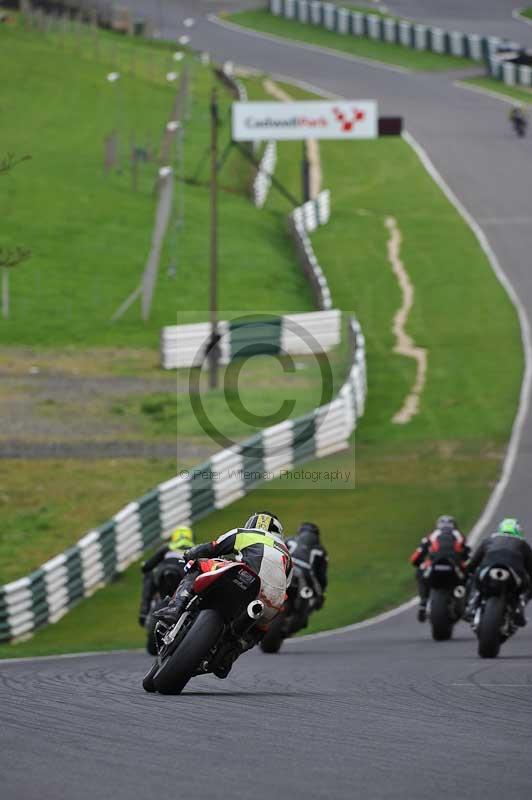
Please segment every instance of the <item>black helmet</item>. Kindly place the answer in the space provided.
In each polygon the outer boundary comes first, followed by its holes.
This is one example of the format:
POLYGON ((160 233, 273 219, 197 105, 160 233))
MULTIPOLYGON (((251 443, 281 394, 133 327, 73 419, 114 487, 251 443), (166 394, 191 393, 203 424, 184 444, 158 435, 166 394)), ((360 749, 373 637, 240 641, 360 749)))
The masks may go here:
POLYGON ((280 521, 275 515, 268 511, 263 511, 259 512, 254 512, 249 518, 243 527, 244 529, 261 530, 282 537, 283 533, 283 526, 280 521))
POLYGON ((320 529, 316 524, 309 522, 304 522, 300 524, 298 532, 298 538, 301 542, 310 546, 315 546, 320 544, 320 529))
POLYGON ((438 517, 436 525, 437 529, 443 532, 445 530, 446 531, 453 530, 458 527, 457 523, 455 518, 449 515, 443 515, 438 517))

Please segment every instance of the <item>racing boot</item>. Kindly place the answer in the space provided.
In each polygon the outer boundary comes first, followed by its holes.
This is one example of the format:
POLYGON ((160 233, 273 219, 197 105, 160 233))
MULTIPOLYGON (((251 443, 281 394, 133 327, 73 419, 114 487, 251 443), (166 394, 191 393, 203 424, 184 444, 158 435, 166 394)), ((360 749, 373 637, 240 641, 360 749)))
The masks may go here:
POLYGON ((417 613, 417 620, 421 623, 425 622, 426 620, 426 601, 422 600, 419 605, 417 613))
POLYGON ((174 597, 165 607, 153 612, 153 617, 158 620, 161 620, 169 624, 175 624, 183 612, 193 594, 192 588, 195 578, 195 574, 187 577, 183 580, 174 597))
POLYGON ((478 591, 473 591, 470 596, 468 602, 464 611, 463 616, 464 621, 469 623, 473 623, 478 605, 479 595, 478 591))

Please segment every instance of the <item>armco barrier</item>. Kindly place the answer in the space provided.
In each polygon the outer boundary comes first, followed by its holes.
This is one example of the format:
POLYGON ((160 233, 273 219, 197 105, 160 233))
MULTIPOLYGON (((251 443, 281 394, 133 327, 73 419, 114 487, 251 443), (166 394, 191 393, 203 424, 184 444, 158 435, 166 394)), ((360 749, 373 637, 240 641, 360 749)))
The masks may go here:
POLYGON ((339 7, 333 3, 316 0, 269 0, 270 13, 306 24, 323 27, 342 35, 364 37, 419 50, 424 50, 436 53, 463 57, 478 61, 487 59, 496 52, 500 45, 519 49, 519 45, 497 37, 463 33, 458 31, 448 31, 403 20, 339 7))
POLYGON ((271 177, 274 173, 277 159, 277 146, 276 141, 272 140, 267 142, 252 186, 253 199, 254 203, 257 208, 262 208, 265 202, 271 186, 271 177))
POLYGON ((31 634, 37 628, 60 619, 80 600, 91 595, 123 571, 146 550, 180 524, 191 524, 214 511, 225 507, 245 495, 263 481, 272 479, 297 464, 344 449, 364 409, 366 394, 366 373, 364 337, 356 320, 351 319, 349 324, 352 352, 350 372, 337 397, 331 402, 296 420, 289 420, 260 432, 255 436, 215 455, 207 462, 192 469, 189 475, 175 477, 161 484, 137 501, 130 503, 109 521, 87 534, 74 546, 47 562, 29 576, 0 587, 0 642, 31 634))
MULTIPOLYGON (((330 310, 274 317, 246 317, 235 320, 218 322, 218 331, 220 335, 220 363, 226 364, 236 357, 243 354, 277 353, 295 355, 307 355, 313 353, 327 351, 339 344, 341 337, 340 323, 342 318, 338 310, 330 310)), ((201 365, 204 361, 211 336, 211 327, 209 322, 188 325, 166 326, 161 333, 161 364, 166 369, 187 368, 201 365)))
POLYGON ((289 218, 289 230, 295 245, 298 257, 303 270, 310 284, 317 307, 323 310, 330 310, 332 306, 331 294, 326 279, 315 254, 308 234, 313 231, 319 226, 327 223, 330 217, 330 192, 326 189, 318 196, 317 200, 308 202, 293 211, 289 218))

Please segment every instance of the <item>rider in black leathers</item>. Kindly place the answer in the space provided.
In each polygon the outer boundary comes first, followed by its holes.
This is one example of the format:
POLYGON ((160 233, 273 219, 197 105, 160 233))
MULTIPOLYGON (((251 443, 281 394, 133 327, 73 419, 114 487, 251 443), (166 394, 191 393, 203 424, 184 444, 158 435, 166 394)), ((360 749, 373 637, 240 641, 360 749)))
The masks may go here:
POLYGON ((470 554, 470 550, 462 534, 454 517, 447 515, 441 515, 437 520, 435 529, 428 535, 424 537, 410 558, 411 563, 415 567, 419 593, 418 621, 423 623, 426 619, 426 611, 430 590, 430 586, 425 576, 426 569, 431 563, 434 558, 447 557, 465 571, 467 560, 470 554))
MULTIPOLYGON (((514 620, 517 625, 524 626, 526 622, 524 611, 532 585, 532 549, 524 537, 518 522, 514 519, 505 519, 500 525, 498 531, 482 541, 473 555, 469 564, 469 569, 476 586, 480 575, 485 569, 495 565, 507 566, 514 572, 520 582, 520 589, 519 604, 514 613, 514 620)), ((479 595, 477 590, 471 592, 465 617, 469 622, 473 619, 479 595)))
POLYGON ((138 622, 140 626, 144 627, 150 608, 152 599, 158 592, 161 596, 161 600, 167 595, 172 595, 185 575, 185 563, 183 557, 184 552, 194 546, 194 539, 192 531, 188 526, 180 526, 171 534, 169 542, 163 545, 148 559, 141 566, 143 577, 143 584, 138 622))
POLYGON ((301 570, 309 586, 314 590, 315 598, 314 608, 319 609, 323 607, 325 600, 325 594, 328 583, 328 558, 326 550, 321 544, 319 527, 313 523, 305 522, 300 525, 296 536, 285 541, 291 553, 293 565, 301 570))

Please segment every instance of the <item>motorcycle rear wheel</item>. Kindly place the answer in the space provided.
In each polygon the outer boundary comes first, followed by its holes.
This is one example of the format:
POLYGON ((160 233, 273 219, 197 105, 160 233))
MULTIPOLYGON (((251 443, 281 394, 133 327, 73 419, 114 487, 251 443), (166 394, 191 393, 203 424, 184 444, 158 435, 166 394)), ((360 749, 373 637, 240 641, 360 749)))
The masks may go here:
POLYGON ((179 694, 196 672, 200 664, 205 658, 218 639, 224 628, 224 622, 219 612, 213 609, 205 609, 199 613, 185 637, 175 650, 164 662, 153 677, 153 682, 156 691, 162 694, 179 694))
POLYGON ((430 617, 432 629, 432 636, 435 641, 444 641, 448 640, 452 637, 453 625, 449 612, 449 597, 448 592, 440 589, 431 589, 430 608, 430 617))
POLYGON ((501 642, 501 635, 500 631, 503 621, 505 606, 505 602, 504 597, 489 597, 487 601, 478 626, 478 653, 481 658, 495 658, 499 653, 501 642))

